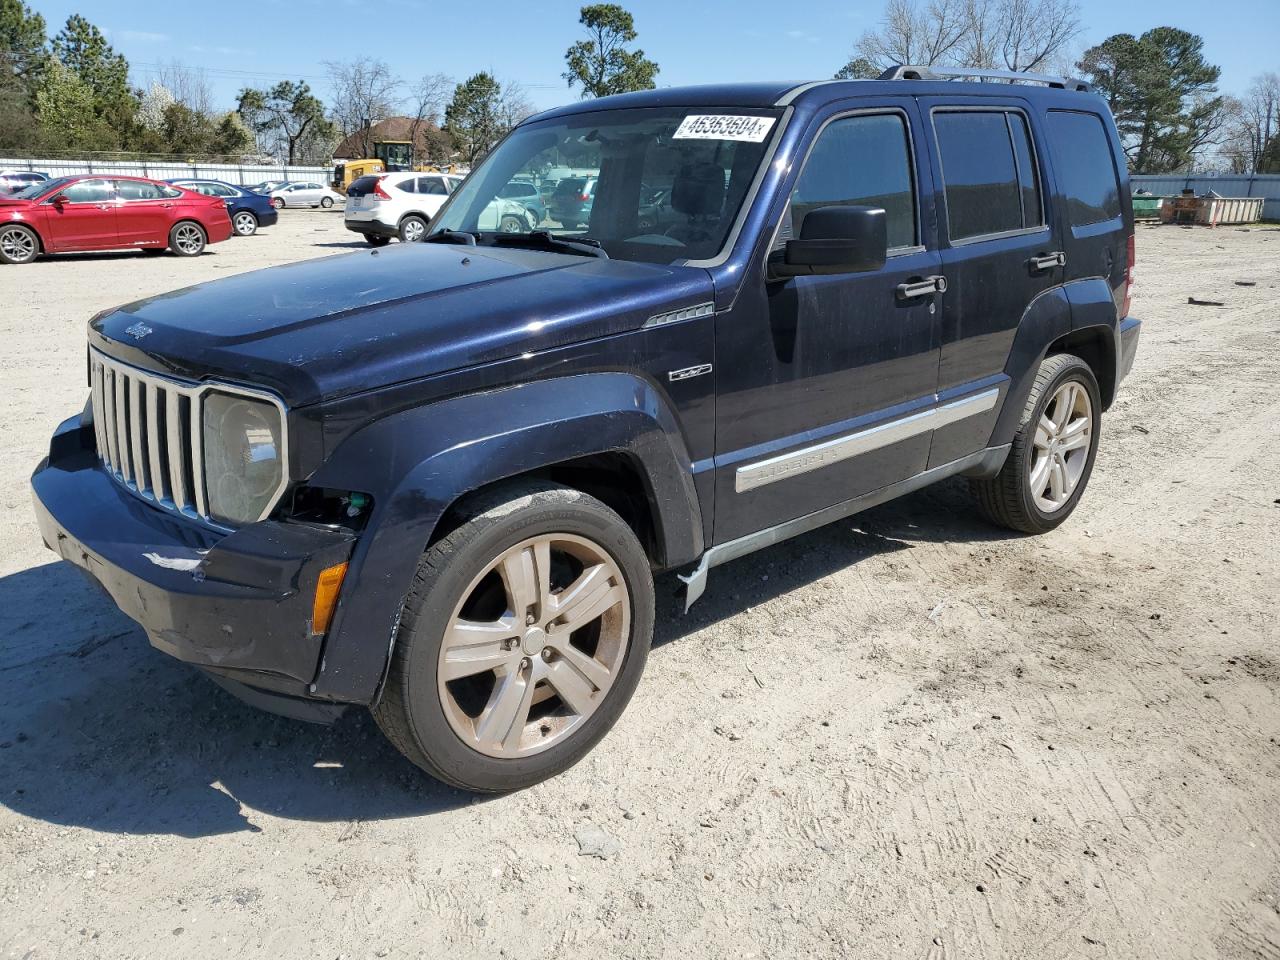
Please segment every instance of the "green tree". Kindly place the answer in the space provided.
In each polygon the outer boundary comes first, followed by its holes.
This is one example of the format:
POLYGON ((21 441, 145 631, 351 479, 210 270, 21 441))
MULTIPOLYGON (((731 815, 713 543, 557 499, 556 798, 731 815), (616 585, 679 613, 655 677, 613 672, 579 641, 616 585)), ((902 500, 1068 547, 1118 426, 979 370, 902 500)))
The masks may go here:
POLYGON ((866 57, 854 57, 834 74, 834 79, 876 79, 882 72, 881 68, 873 61, 866 57))
POLYGON ((41 124, 43 137, 49 144, 68 151, 99 151, 119 148, 119 137, 97 110, 98 105, 94 90, 74 72, 55 59, 45 70, 40 88, 36 92, 36 110, 41 124))
POLYGON ((445 130, 452 136, 462 158, 469 164, 473 163, 493 146, 511 127, 503 116, 501 84, 494 76, 482 71, 456 86, 452 100, 445 109, 445 130))
POLYGON ((219 119, 213 127, 210 146, 210 152, 215 155, 234 158, 252 151, 255 144, 254 135, 236 112, 228 112, 219 119))
POLYGON ((1086 51, 1078 66, 1112 108, 1133 171, 1144 173, 1161 173, 1184 169, 1193 161, 1195 154, 1218 134, 1224 121, 1223 99, 1215 94, 1220 70, 1203 58, 1203 38, 1173 27, 1157 27, 1137 37, 1118 33, 1086 51))
POLYGON ((316 144, 333 137, 333 127, 326 118, 324 104, 311 93, 309 85, 304 82, 283 81, 267 90, 245 88, 239 93, 237 112, 248 128, 258 135, 266 137, 273 147, 283 148, 289 165, 297 163, 301 157, 313 151, 316 144))
POLYGON ((48 58, 45 21, 42 16, 34 12, 21 0, 0 0, 0 92, 16 89, 29 96, 33 95, 48 58))
POLYGON ((637 35, 632 14, 618 4, 604 3, 585 6, 580 9, 580 24, 587 29, 589 39, 576 42, 566 50, 565 58, 568 69, 563 75, 570 88, 580 83, 583 99, 654 88, 659 65, 646 58, 642 50, 628 50, 625 45, 636 40, 637 35))

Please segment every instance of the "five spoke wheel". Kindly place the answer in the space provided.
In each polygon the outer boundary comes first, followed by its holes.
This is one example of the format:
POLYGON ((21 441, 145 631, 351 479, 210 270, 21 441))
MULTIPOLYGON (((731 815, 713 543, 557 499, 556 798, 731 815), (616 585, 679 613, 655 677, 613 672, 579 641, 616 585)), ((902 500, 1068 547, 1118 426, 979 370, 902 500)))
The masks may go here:
POLYGON ((1034 450, 1029 480, 1032 495, 1037 507, 1045 513, 1052 513, 1062 508, 1070 499, 1083 475, 1092 439, 1093 413, 1089 394, 1083 385, 1073 380, 1066 380, 1058 388, 1044 409, 1036 426, 1033 442, 1034 450))
POLYGON ((630 627, 630 602, 626 582, 616 562, 600 546, 581 536, 553 534, 522 540, 489 564, 467 589, 446 630, 440 650, 438 673, 439 694, 450 726, 465 743, 487 756, 509 758, 538 753, 566 737, 596 711, 611 687, 626 656, 630 627))

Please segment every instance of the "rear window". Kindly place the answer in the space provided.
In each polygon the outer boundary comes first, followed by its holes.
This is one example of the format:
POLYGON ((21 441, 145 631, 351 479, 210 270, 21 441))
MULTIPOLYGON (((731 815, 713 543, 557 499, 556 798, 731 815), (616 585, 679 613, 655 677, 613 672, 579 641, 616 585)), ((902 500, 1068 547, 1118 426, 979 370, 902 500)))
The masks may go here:
POLYGON ((586 179, 582 178, 567 178, 559 181, 556 186, 555 191, 556 195, 564 195, 581 193, 586 185, 586 179))
POLYGON ((942 167, 950 239, 956 240, 1015 231, 1038 224, 1038 209, 1032 222, 1024 222, 1023 199, 1009 122, 1004 111, 957 111, 934 113, 934 124, 942 167))
POLYGON ((1055 110, 1048 113, 1048 130, 1060 192, 1066 200, 1068 218, 1071 224, 1079 226, 1120 218, 1121 213, 1119 194, 1120 189, 1109 139, 1101 118, 1095 114, 1055 110))
POLYGON ((377 176, 364 176, 358 178, 351 183, 347 190, 348 197, 362 197, 372 193, 379 179, 377 176))

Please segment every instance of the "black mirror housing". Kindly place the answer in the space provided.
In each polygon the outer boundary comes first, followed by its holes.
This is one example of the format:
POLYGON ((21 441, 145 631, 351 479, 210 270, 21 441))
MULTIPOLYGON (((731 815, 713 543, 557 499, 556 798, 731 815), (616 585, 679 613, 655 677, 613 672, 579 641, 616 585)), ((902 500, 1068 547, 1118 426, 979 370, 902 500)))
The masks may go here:
POLYGON ((778 277, 868 272, 882 268, 887 260, 887 215, 883 208, 848 205, 833 205, 814 209, 805 214, 800 237, 787 242, 783 256, 771 264, 772 273, 778 277))

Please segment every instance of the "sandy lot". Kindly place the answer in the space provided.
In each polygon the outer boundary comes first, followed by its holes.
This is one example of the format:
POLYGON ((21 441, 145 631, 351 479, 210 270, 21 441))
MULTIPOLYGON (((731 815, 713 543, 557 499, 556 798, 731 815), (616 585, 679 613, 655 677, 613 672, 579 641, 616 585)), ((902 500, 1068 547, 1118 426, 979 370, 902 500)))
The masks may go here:
POLYGON ((680 617, 665 581, 655 654, 628 714, 590 758, 565 776, 521 794, 481 802, 437 785, 400 759, 361 712, 325 729, 259 714, 148 646, 142 633, 40 544, 25 483, 54 425, 85 401, 83 322, 98 309, 209 278, 357 246, 335 213, 285 211, 279 227, 217 246, 198 261, 119 255, 69 257, 0 271, 0 341, 3 345, 0 488, 0 958, 189 957, 693 957, 1280 958, 1280 230, 1139 228, 1136 312, 1146 320, 1137 368, 1108 416, 1092 486, 1075 518, 1054 534, 1031 540, 984 526, 956 483, 933 489, 717 570, 690 617, 680 617), (580 855, 580 841, 601 830, 617 844, 609 859, 580 855), (1188 306, 1188 295, 1225 301, 1225 307, 1188 306))

